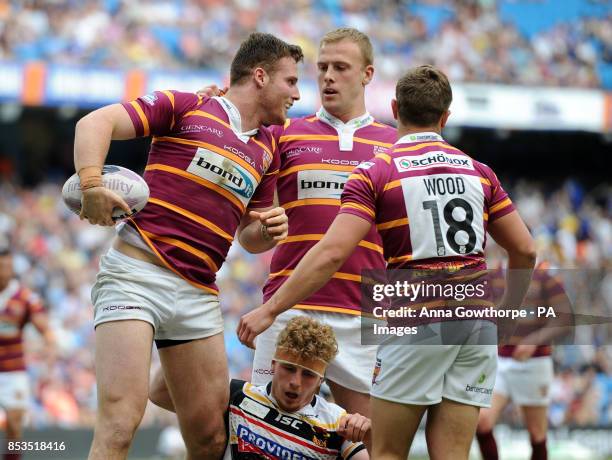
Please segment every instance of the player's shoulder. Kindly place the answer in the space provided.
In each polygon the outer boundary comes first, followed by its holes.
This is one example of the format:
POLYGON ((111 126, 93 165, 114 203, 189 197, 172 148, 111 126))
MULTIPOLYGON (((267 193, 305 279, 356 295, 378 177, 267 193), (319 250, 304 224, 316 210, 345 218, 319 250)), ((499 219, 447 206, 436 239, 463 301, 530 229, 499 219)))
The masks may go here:
POLYGON ((318 124, 319 120, 316 114, 310 114, 299 117, 291 118, 287 118, 285 122, 282 126, 283 132, 289 133, 301 130, 308 129, 315 129, 318 124))
POLYGON ((334 403, 327 400, 319 395, 315 395, 314 401, 310 405, 310 407, 305 408, 306 413, 309 408, 314 412, 315 417, 309 417, 316 419, 316 421, 332 429, 337 428, 340 419, 346 414, 346 410, 334 403))
POLYGON ((164 89, 160 90, 157 90, 140 98, 146 103, 153 106, 160 101, 169 102, 172 106, 190 104, 194 105, 204 100, 203 98, 193 93, 169 89, 164 89))
POLYGON ((230 384, 230 396, 240 392, 243 392, 245 384, 247 383, 246 381, 239 379, 231 379, 230 384))
POLYGON ((390 148, 394 144, 397 139, 397 129, 392 126, 382 122, 376 119, 374 119, 372 123, 368 125, 368 129, 377 139, 383 142, 388 143, 390 148))
POLYGON ((230 405, 239 406, 244 406, 244 401, 249 400, 254 401, 260 405, 253 403, 248 404, 254 404, 259 407, 261 405, 272 407, 272 403, 269 397, 265 386, 257 386, 243 380, 237 379, 232 379, 230 382, 230 397, 229 399, 230 405))

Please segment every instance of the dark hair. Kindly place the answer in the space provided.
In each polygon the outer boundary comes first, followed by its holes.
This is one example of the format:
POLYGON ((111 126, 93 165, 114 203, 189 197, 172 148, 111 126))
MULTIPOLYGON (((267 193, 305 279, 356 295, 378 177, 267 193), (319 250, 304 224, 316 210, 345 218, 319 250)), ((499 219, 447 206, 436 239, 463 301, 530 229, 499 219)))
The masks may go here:
POLYGON ((436 124, 440 118, 448 109, 452 100, 452 91, 448 79, 444 73, 431 65, 423 65, 408 71, 398 82, 396 88, 396 97, 398 109, 398 118, 402 123, 419 127, 428 127, 436 124))
POLYGON ((232 61, 230 73, 230 85, 238 84, 252 72, 256 67, 260 67, 269 73, 273 72, 278 61, 285 57, 292 57, 296 62, 300 62, 303 58, 303 54, 302 50, 299 46, 289 44, 271 34, 254 32, 250 34, 247 39, 242 42, 232 61))

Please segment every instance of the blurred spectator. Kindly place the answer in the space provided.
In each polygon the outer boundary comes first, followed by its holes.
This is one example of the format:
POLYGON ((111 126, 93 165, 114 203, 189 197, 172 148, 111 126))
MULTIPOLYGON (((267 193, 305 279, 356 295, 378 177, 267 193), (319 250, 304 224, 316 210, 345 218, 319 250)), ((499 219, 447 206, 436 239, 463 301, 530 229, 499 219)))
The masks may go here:
MULTIPOLYGON (((394 80, 409 66, 431 62, 443 69, 453 81, 470 81, 530 85, 598 87, 603 79, 600 72, 612 72, 612 16, 586 17, 558 24, 547 30, 541 30, 530 39, 520 33, 516 24, 502 20, 497 3, 492 0, 422 0, 417 2, 362 0, 302 0, 291 2, 277 0, 0 0, 0 59, 39 60, 64 64, 153 69, 210 69, 227 68, 235 49, 246 34, 256 29, 276 34, 303 47, 307 58, 314 58, 320 37, 328 30, 342 25, 355 27, 370 35, 377 54, 377 68, 382 77, 394 80)), ((561 2, 548 2, 551 11, 564 7, 561 2)), ((316 67, 307 64, 305 71, 312 77, 316 67)))

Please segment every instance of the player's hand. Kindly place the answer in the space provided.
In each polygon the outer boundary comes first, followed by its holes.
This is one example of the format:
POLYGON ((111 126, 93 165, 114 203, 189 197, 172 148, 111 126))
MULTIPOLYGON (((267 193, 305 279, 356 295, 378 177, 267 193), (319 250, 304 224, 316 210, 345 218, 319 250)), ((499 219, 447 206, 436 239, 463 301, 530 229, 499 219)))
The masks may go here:
POLYGON ((81 220, 86 219, 93 225, 112 226, 115 224, 112 217, 113 208, 119 208, 131 215, 131 210, 125 201, 118 195, 105 187, 94 187, 83 191, 82 195, 80 216, 81 220))
POLYGON ((355 442, 362 442, 370 435, 371 425, 371 420, 368 418, 357 413, 353 414, 349 414, 345 415, 340 419, 337 433, 346 439, 355 442))
POLYGON ((229 88, 227 86, 220 89, 217 85, 213 84, 202 88, 195 93, 200 97, 204 97, 223 96, 227 92, 229 88))
POLYGON ((275 315, 264 305, 263 305, 247 313, 241 317, 237 329, 237 334, 240 342, 250 348, 255 349, 254 341, 257 336, 271 326, 275 319, 275 315))
POLYGON ((512 355, 512 358, 518 361, 525 361, 532 357, 537 347, 536 345, 521 344, 517 346, 512 355))
POLYGON ((263 227, 262 234, 266 239, 266 234, 269 238, 269 240, 277 241, 282 241, 287 237, 288 231, 288 218, 283 207, 276 207, 272 209, 264 212, 249 211, 249 216, 253 219, 258 219, 263 227))

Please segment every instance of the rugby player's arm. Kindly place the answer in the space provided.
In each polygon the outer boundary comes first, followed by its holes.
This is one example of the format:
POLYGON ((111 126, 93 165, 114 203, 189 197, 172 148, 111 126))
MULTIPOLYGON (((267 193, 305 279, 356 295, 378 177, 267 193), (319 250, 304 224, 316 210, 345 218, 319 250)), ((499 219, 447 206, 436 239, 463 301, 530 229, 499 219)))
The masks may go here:
POLYGON ((55 351, 56 341, 55 336, 52 330, 49 325, 48 316, 45 312, 39 312, 32 315, 30 320, 31 322, 44 339, 46 347, 46 354, 53 356, 55 351))
POLYGON ((120 104, 112 104, 91 112, 78 121, 75 128, 74 161, 76 171, 89 166, 103 166, 109 149, 111 140, 125 140, 135 138, 137 133, 126 109, 120 104))
POLYGON ((238 337, 242 343, 251 346, 256 336, 268 328, 279 314, 287 310, 302 300, 308 297, 325 285, 351 254, 360 241, 364 238, 372 226, 372 222, 357 216, 343 213, 338 215, 320 242, 311 248, 299 263, 291 275, 268 301, 260 307, 242 316, 237 329, 238 337))
POLYGON ((121 197, 112 191, 100 186, 101 180, 101 173, 110 145, 111 140, 120 140, 136 138, 136 130, 126 109, 121 104, 113 104, 93 111, 78 121, 75 128, 74 157, 75 169, 79 175, 83 184, 87 177, 94 178, 99 184, 83 190, 81 219, 87 218, 91 224, 113 226, 112 212, 115 207, 119 207, 129 214, 132 210, 121 197))
POLYGON ((490 223, 487 230, 493 238, 508 253, 508 269, 506 273, 506 288, 501 303, 502 307, 520 307, 528 290, 536 260, 536 254, 535 243, 522 219, 517 211, 513 211, 490 223))

